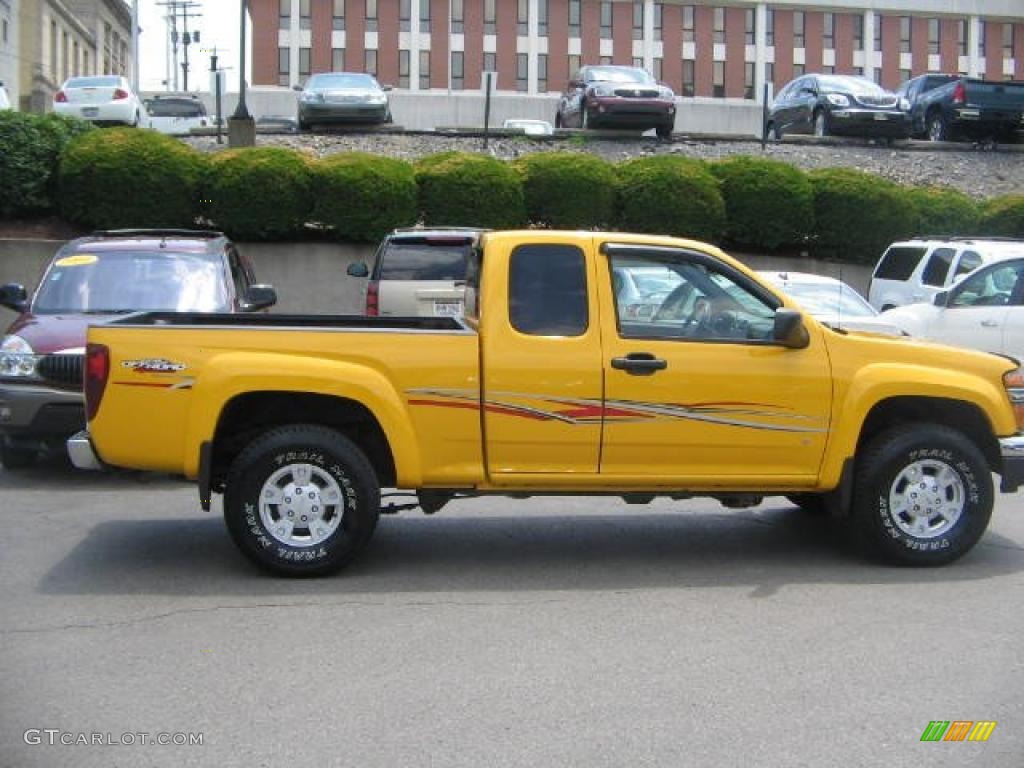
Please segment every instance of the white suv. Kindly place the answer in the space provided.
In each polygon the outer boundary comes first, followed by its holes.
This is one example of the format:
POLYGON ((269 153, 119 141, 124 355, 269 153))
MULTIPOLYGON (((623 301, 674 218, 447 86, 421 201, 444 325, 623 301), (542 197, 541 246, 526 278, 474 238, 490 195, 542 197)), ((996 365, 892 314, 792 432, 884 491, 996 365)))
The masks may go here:
POLYGON ((935 294, 948 288, 960 278, 986 264, 1014 257, 1024 256, 1024 241, 955 237, 946 239, 918 238, 894 243, 888 247, 876 266, 869 285, 868 296, 869 303, 880 311, 904 305, 931 301, 935 294))

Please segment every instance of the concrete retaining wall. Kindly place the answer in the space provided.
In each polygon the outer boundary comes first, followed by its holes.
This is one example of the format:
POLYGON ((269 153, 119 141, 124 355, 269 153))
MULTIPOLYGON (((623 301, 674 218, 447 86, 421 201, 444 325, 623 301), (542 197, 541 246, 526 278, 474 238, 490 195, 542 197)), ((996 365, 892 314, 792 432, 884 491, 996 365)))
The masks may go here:
MULTIPOLYGON (((350 263, 361 260, 371 265, 375 246, 320 243, 259 243, 240 245, 240 250, 252 260, 258 280, 275 285, 280 300, 274 311, 292 313, 337 314, 361 313, 364 306, 365 280, 351 278, 345 273, 350 263)), ((33 289, 47 264, 62 243, 58 241, 0 239, 0 284, 16 282, 33 289)), ((756 269, 771 269, 810 272, 840 278, 865 295, 871 270, 865 266, 824 262, 808 258, 790 258, 737 254, 741 260, 756 269)), ((0 321, 9 322, 14 313, 0 307, 0 321)))

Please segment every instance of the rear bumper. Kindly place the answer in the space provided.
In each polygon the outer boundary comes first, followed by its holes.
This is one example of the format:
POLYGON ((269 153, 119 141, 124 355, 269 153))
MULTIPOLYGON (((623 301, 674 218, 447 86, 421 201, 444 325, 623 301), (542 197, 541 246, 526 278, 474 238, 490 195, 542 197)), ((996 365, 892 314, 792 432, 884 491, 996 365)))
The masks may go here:
POLYGON ((88 431, 84 430, 77 433, 66 441, 68 455, 72 463, 76 468, 86 470, 103 470, 103 465, 93 448, 88 431))
POLYGON ((57 103, 53 105, 54 112, 65 116, 74 117, 94 122, 112 122, 130 124, 134 122, 136 111, 136 105, 127 99, 122 101, 99 104, 67 103, 57 103))
POLYGON ((1000 490, 1005 493, 1016 491, 1024 482, 1024 434, 1011 437, 999 439, 1002 459, 1002 468, 1000 490))

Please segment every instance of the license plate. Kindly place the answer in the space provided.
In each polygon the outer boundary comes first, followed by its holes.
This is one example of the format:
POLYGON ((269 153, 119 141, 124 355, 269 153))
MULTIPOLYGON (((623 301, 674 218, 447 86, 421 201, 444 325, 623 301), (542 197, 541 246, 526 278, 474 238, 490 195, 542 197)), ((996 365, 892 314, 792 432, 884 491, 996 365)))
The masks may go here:
POLYGON ((450 317, 463 315, 463 303, 459 301, 440 301, 434 300, 434 315, 441 317, 450 317))
POLYGON ((82 115, 85 117, 96 117, 99 112, 99 108, 95 107, 82 108, 82 115))
POLYGON ((876 113, 873 117, 874 117, 874 120, 879 121, 883 121, 888 120, 889 116, 885 114, 876 113))

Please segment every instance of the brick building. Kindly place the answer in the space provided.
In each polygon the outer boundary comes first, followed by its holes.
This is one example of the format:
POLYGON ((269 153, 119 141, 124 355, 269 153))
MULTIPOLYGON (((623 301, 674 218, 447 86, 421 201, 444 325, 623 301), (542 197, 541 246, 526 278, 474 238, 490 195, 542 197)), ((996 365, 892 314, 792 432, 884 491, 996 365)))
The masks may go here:
POLYGON ((608 63, 643 66, 684 97, 752 100, 767 80, 779 87, 803 72, 861 73, 892 89, 908 77, 929 71, 958 72, 995 79, 1024 79, 1024 0, 826 0, 810 5, 794 2, 748 3, 682 3, 647 0, 250 0, 253 29, 253 84, 289 86, 299 84, 311 73, 336 70, 367 71, 381 81, 409 91, 479 89, 482 71, 496 71, 498 90, 535 95, 560 91, 579 64, 608 63))

